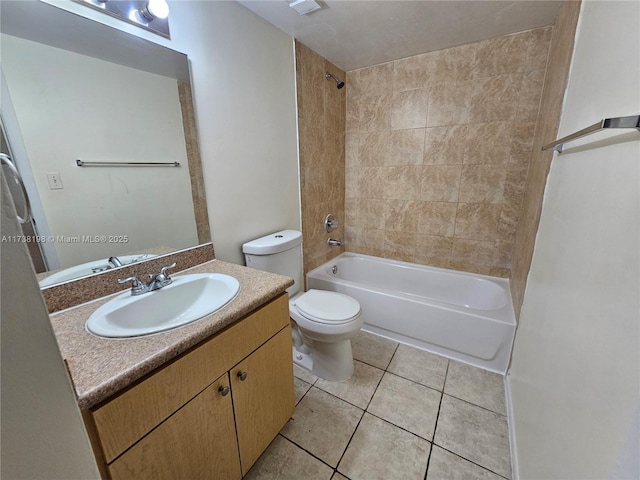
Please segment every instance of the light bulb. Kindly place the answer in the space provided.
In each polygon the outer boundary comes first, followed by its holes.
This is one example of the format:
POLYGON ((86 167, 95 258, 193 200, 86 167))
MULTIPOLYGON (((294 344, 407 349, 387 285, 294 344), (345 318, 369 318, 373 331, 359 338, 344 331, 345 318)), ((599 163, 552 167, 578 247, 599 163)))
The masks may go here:
POLYGON ((144 7, 140 11, 142 17, 149 21, 151 21, 156 18, 163 19, 167 18, 169 14, 169 7, 166 0, 148 0, 144 7))

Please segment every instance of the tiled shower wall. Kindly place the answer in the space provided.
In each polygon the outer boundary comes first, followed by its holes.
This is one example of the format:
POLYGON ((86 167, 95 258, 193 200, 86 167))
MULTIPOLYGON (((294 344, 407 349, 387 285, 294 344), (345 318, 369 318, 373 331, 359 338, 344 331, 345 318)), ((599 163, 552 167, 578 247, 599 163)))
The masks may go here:
MULTIPOLYGON (((346 167, 345 211, 346 215, 345 240, 349 251, 491 275, 509 277, 516 233, 530 160, 552 29, 547 27, 435 52, 428 53, 350 72, 347 76, 345 163, 346 167)), ((304 166, 303 185, 308 185, 312 166, 304 166)), ((303 186, 303 210, 307 193, 308 186, 303 186)), ((321 101, 326 105, 326 92, 321 101)), ((311 109, 305 104, 305 114, 311 109)))
POLYGON ((565 1, 560 10, 554 26, 549 52, 548 73, 545 79, 541 103, 535 135, 534 144, 519 223, 517 227, 512 269, 510 281, 511 292, 516 316, 519 317, 532 258, 536 234, 538 229, 545 186, 553 155, 550 151, 542 152, 541 147, 556 140, 562 107, 573 51, 575 34, 581 5, 580 1, 565 1))
POLYGON ((344 158, 345 118, 345 88, 338 90, 334 81, 325 79, 325 72, 329 71, 344 81, 345 73, 319 55, 300 43, 295 41, 298 109, 301 193, 304 269, 305 274, 344 251, 344 247, 328 247, 327 238, 343 239, 345 220, 344 208, 345 190, 345 162, 344 158), (333 214, 339 222, 339 228, 330 234, 325 232, 323 222, 327 214, 333 214))

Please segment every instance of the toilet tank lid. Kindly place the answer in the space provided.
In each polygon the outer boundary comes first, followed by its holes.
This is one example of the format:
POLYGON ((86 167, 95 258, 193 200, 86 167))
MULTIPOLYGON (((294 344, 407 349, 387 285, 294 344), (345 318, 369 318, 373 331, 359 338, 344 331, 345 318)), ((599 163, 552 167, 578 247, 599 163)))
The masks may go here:
POLYGON ((244 254, 265 255, 279 253, 295 247, 302 243, 302 236, 301 232, 294 230, 283 230, 259 238, 243 244, 242 249, 244 254))

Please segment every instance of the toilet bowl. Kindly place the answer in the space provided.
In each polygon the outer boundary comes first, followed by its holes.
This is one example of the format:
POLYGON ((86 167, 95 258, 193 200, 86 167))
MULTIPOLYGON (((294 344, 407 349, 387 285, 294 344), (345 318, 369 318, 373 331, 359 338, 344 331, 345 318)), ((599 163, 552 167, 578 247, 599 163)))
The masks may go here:
POLYGON ((289 311, 292 325, 293 359, 294 363, 323 379, 334 381, 342 381, 351 377, 354 371, 353 358, 350 339, 359 331, 363 323, 363 319, 359 303, 354 298, 340 293, 313 289, 306 292, 298 292, 302 281, 302 233, 294 230, 283 230, 243 244, 246 266, 294 278, 294 285, 287 290, 290 296, 289 311))
POLYGON ((293 331, 293 359, 296 364, 311 371, 315 376, 332 381, 342 381, 351 377, 354 370, 353 358, 350 339, 362 328, 363 318, 359 303, 351 297, 340 293, 318 290, 310 290, 305 293, 295 295, 289 302, 293 331), (296 333, 300 333, 301 339, 296 339, 296 333))

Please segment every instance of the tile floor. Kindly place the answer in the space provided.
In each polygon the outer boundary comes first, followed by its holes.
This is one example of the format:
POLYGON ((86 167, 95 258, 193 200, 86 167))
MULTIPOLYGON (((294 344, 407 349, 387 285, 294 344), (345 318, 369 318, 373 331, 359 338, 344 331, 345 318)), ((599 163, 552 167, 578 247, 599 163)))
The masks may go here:
POLYGON ((249 479, 335 480, 348 479, 412 480, 469 479, 498 480, 511 477, 510 455, 502 376, 479 369, 361 331, 352 341, 355 363, 355 374, 347 382, 327 382, 298 367, 294 366, 296 405, 294 415, 247 475, 249 479))

